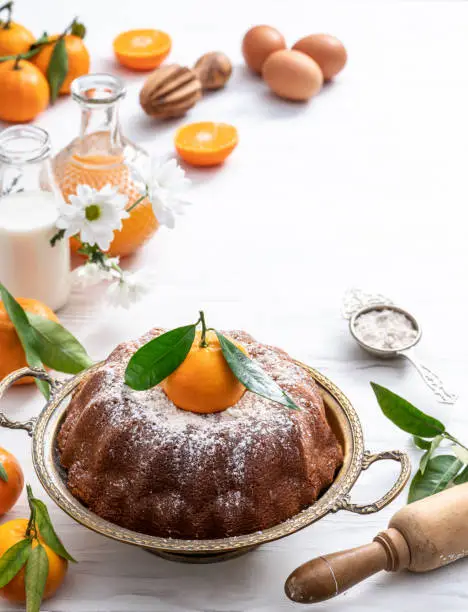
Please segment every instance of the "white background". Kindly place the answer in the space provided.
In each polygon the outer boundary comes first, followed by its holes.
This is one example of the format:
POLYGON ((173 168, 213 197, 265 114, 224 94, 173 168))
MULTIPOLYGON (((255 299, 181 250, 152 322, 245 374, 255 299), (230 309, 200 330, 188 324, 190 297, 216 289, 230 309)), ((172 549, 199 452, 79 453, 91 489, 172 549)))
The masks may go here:
MULTIPOLYGON (((410 449, 410 440, 381 415, 369 386, 370 379, 387 386, 443 419, 454 434, 468 441, 466 406, 463 390, 467 369, 466 182, 468 85, 468 4, 462 2, 331 3, 294 0, 259 0, 248 2, 132 0, 126 3, 105 1, 18 0, 16 18, 37 33, 61 31, 77 12, 87 26, 93 70, 119 73, 128 83, 128 95, 121 108, 124 133, 158 155, 171 152, 174 131, 182 122, 217 119, 237 126, 241 143, 223 168, 188 171, 193 182, 192 205, 173 232, 163 229, 128 267, 150 266, 154 274, 154 293, 130 312, 104 310, 96 296, 76 294, 60 316, 96 358, 103 358, 118 342, 132 338, 154 325, 170 327, 195 320, 198 309, 205 308, 210 325, 246 329, 262 341, 274 343, 324 372, 350 397, 361 417, 369 450, 410 449), (183 120, 162 124, 149 120, 138 106, 138 92, 144 77, 118 68, 112 56, 112 40, 120 31, 133 27, 153 27, 169 31, 175 44, 169 60, 191 65, 204 52, 221 49, 231 57, 236 69, 226 91, 207 96, 183 120), (326 31, 345 41, 350 60, 344 72, 308 105, 295 105, 272 97, 263 83, 246 72, 239 45, 245 29, 260 22, 279 26, 291 45, 302 35, 326 31), (341 294, 351 285, 384 292, 419 316, 424 332, 418 355, 441 374, 462 397, 454 409, 438 406, 409 364, 375 361, 354 345, 340 316, 341 294)), ((65 586, 43 609, 56 612, 138 611, 281 612, 297 607, 283 596, 283 580, 297 565, 314 556, 368 542, 405 501, 405 494, 382 513, 366 517, 340 512, 303 531, 236 560, 213 566, 181 565, 164 561, 137 549, 107 540, 80 527, 50 503, 55 526, 80 564, 71 567, 65 586)), ((325 611, 417 611, 467 609, 466 562, 461 562, 429 575, 379 575, 336 600, 314 608, 325 611)), ((57 150, 78 134, 79 110, 68 97, 40 117, 36 123, 49 130, 57 150)), ((374 501, 392 485, 398 467, 391 463, 379 463, 364 474, 351 497, 360 502, 374 501)), ((29 440, 23 432, 0 432, 1 444, 17 454, 37 495, 47 499, 32 471, 29 440)), ((12 419, 39 413, 42 399, 31 389, 14 389, 1 406, 12 419)), ((27 514, 24 497, 4 520, 27 514)), ((15 609, 0 602, 0 611, 15 609)))

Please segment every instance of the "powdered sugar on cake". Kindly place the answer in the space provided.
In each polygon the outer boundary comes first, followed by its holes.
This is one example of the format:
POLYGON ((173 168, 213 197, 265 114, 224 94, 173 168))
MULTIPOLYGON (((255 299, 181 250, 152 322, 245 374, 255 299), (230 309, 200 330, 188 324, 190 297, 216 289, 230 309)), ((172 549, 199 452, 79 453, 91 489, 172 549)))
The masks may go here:
POLYGON ((124 385, 125 369, 132 354, 143 344, 165 331, 156 328, 138 340, 119 345, 103 364, 94 369, 74 393, 58 436, 60 460, 68 475, 67 485, 74 496, 102 518, 135 531, 163 537, 198 538, 215 538, 255 532, 287 519, 315 501, 322 490, 329 485, 342 461, 342 450, 327 422, 320 392, 311 376, 280 349, 261 345, 245 332, 225 332, 231 338, 244 346, 250 355, 293 399, 302 410, 292 410, 247 391, 237 404, 217 414, 196 414, 178 409, 159 387, 144 391, 135 391, 124 385))
MULTIPOLYGON (((98 402, 105 400, 105 405, 112 406, 109 423, 117 429, 121 428, 123 423, 131 424, 135 439, 134 444, 141 445, 169 444, 173 447, 180 447, 180 454, 192 456, 194 470, 203 463, 202 458, 216 453, 216 447, 234 442, 231 465, 227 466, 234 477, 242 479, 246 453, 252 454, 255 444, 266 434, 274 432, 277 440, 289 439, 288 431, 295 426, 294 411, 274 402, 247 391, 237 404, 221 412, 213 414, 197 414, 177 408, 159 386, 146 391, 134 391, 124 384, 124 371, 129 358, 141 342, 118 346, 115 352, 118 356, 117 360, 110 359, 103 367, 106 374, 106 383, 95 397, 98 402), (239 430, 244 433, 239 442, 239 430), (142 426, 145 432, 142 436, 142 426)), ((318 408, 301 394, 295 394, 295 387, 305 384, 309 387, 313 382, 310 376, 279 349, 259 344, 243 332, 230 331, 227 335, 245 346, 248 352, 283 389, 288 392, 299 406, 304 409, 318 408)), ((145 336, 144 342, 157 335, 163 330, 154 330, 150 336, 145 336)))

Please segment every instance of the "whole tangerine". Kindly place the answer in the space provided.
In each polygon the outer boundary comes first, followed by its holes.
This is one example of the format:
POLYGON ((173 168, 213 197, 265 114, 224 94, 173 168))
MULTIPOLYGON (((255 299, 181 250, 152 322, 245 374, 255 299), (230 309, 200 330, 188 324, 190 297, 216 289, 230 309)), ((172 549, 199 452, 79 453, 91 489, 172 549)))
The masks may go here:
POLYGON ((40 113, 47 108, 49 101, 49 86, 46 79, 39 69, 30 62, 25 60, 8 60, 0 64, 0 119, 8 122, 19 123, 31 121, 40 113))
POLYGON ((31 31, 22 25, 12 21, 4 23, 0 22, 0 56, 16 55, 27 52, 32 44, 35 42, 35 38, 31 31))
MULTIPOLYGON (((43 599, 47 599, 54 595, 63 582, 67 572, 68 562, 57 554, 45 544, 40 534, 38 534, 39 543, 43 546, 47 555, 49 564, 48 569, 48 575, 44 592, 43 599)), ((16 519, 0 525, 0 557, 10 548, 26 537, 26 532, 28 524, 28 519, 16 519)), ((11 602, 22 603, 26 602, 25 581, 25 568, 23 567, 13 579, 0 590, 0 595, 4 597, 11 602)), ((32 546, 34 549, 38 544, 37 540, 34 540, 32 546)))
MULTIPOLYGON (((206 347, 201 340, 201 332, 197 332, 191 348, 184 362, 169 376, 160 384, 168 397, 178 408, 197 413, 212 413, 219 412, 237 403, 245 393, 245 387, 240 383, 231 370, 224 356, 218 339, 214 331, 206 331, 206 347)), ((241 345, 234 343, 245 355, 246 351, 241 345)))
MULTIPOLYGON (((28 365, 24 351, 14 326, 10 319, 3 303, 0 300, 0 380, 12 372, 28 365)), ((45 317, 58 323, 58 319, 52 310, 46 305, 38 300, 26 298, 15 298, 25 311, 45 317)), ((13 384, 29 384, 35 381, 32 377, 24 377, 13 384)))
POLYGON ((4 449, 0 447, 0 463, 3 467, 7 476, 7 482, 0 477, 0 516, 4 515, 7 512, 14 506, 20 495, 24 485, 24 477, 22 469, 16 457, 4 449))
MULTIPOLYGON (((78 77, 87 74, 90 68, 90 58, 89 53, 81 37, 72 34, 64 36, 65 46, 68 59, 68 69, 66 77, 59 91, 60 94, 69 94, 72 81, 78 77)), ((38 54, 34 56, 31 60, 45 76, 47 72, 54 47, 54 43, 58 40, 59 35, 49 36, 49 43, 45 45, 38 54)))

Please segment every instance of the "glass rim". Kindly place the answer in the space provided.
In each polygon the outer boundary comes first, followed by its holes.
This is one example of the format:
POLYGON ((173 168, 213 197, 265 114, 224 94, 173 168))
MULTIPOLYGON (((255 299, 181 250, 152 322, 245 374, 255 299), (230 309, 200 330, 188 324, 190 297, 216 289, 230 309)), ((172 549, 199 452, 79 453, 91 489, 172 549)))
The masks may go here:
POLYGON ((127 92, 123 81, 120 77, 106 73, 94 73, 92 74, 84 75, 77 78, 72 82, 71 87, 72 98, 78 102, 90 106, 95 106, 110 105, 123 98, 127 92), (97 90, 105 94, 101 97, 92 97, 89 93, 97 90))
POLYGON ((12 165, 39 162, 48 157, 51 151, 51 144, 50 137, 47 131, 37 126, 27 125, 16 125, 7 128, 0 132, 0 160, 4 163, 12 165), (25 143, 30 140, 30 146, 17 147, 13 146, 14 141, 18 142, 21 140, 25 143))

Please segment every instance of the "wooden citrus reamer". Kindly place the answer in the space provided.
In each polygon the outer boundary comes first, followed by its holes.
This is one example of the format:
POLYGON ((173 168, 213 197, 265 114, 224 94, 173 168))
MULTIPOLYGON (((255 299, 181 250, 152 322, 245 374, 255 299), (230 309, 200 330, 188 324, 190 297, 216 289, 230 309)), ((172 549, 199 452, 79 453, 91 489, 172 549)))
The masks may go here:
POLYGON ((405 506, 394 515, 390 521, 388 529, 378 534, 371 543, 355 548, 322 556, 305 563, 292 572, 285 583, 285 592, 290 599, 299 603, 317 603, 332 598, 372 575, 383 570, 395 572, 405 569, 415 572, 424 572, 441 567, 468 555, 468 483, 453 487, 435 495, 405 506))

